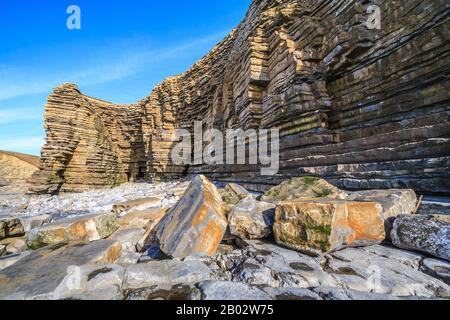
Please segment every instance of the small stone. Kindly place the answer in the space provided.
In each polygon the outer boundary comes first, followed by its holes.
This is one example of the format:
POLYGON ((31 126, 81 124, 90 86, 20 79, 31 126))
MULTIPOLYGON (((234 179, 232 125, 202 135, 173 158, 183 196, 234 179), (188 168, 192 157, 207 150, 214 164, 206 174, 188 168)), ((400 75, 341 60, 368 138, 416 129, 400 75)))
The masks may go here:
POLYGON ((42 214, 44 215, 40 215, 26 218, 21 218, 20 220, 22 224, 24 227, 25 232, 29 232, 29 231, 40 227, 46 224, 51 222, 53 218, 52 215, 48 214, 42 214))
POLYGON ((366 246, 381 243, 385 238, 384 221, 380 204, 369 202, 356 202, 328 199, 318 199, 293 202, 286 202, 278 204, 275 217, 274 232, 277 243, 307 254, 317 255, 338 250, 346 247, 357 246, 366 246))
POLYGON ((107 238, 119 228, 119 224, 114 213, 108 213, 106 214, 102 214, 85 216, 75 219, 68 219, 49 224, 39 229, 35 233, 30 233, 28 238, 27 243, 31 248, 38 248, 47 245, 62 242, 97 241, 96 240, 107 238))
POLYGON ((252 198, 247 198, 240 201, 231 211, 228 217, 229 223, 230 233, 242 239, 249 239, 251 240, 267 238, 272 232, 275 210, 275 204, 258 201, 252 198))
POLYGON ((227 220, 225 216, 222 199, 215 186, 205 177, 201 175, 194 178, 186 192, 178 204, 171 208, 167 214, 158 226, 157 238, 159 239, 161 250, 169 256, 174 257, 183 258, 191 255, 196 256, 210 256, 214 255, 224 236, 227 226, 227 220))
POLYGON ((404 249, 422 252, 445 260, 450 261, 450 216, 444 215, 404 215, 398 217, 394 222, 393 229, 391 235, 392 241, 395 246, 404 249))
POLYGON ((122 247, 123 250, 132 251, 136 251, 136 246, 137 242, 141 239, 143 234, 144 234, 144 229, 140 228, 131 228, 129 229, 125 229, 119 230, 109 237, 110 238, 108 239, 115 240, 121 243, 122 247))
POLYGON ((124 212, 133 208, 137 210, 141 209, 142 210, 147 209, 151 207, 157 207, 161 205, 161 201, 162 199, 154 197, 148 197, 150 198, 145 198, 127 201, 123 202, 113 205, 113 212, 117 214, 122 214, 120 213, 124 212))
POLYGON ((249 197, 252 197, 251 193, 243 187, 241 185, 234 183, 230 183, 225 186, 225 190, 229 193, 232 194, 240 200, 242 200, 249 197))
POLYGON ((11 237, 23 236, 25 232, 22 223, 21 223, 19 218, 7 217, 0 217, 0 240, 11 237))
POLYGON ((25 241, 21 239, 14 239, 11 243, 7 245, 6 249, 6 253, 9 254, 17 254, 25 250, 27 246, 25 241))
POLYGON ((300 177, 288 180, 266 192, 261 198, 262 201, 274 203, 288 201, 294 201, 307 198, 321 198, 344 199, 347 197, 347 193, 330 184, 325 180, 313 177, 300 177))
POLYGON ((257 300, 272 300, 270 295, 261 290, 257 288, 244 283, 233 282, 227 281, 207 281, 199 284, 198 287, 200 289, 202 296, 202 300, 216 300, 225 301, 238 300, 242 301, 257 300))

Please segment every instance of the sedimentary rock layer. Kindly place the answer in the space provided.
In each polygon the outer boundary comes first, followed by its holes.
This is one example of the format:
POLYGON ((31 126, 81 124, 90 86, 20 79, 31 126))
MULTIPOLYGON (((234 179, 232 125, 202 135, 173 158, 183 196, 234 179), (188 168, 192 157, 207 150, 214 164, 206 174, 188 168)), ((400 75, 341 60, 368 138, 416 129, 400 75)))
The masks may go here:
POLYGON ((216 179, 242 183, 249 189, 264 190, 290 176, 313 175, 324 177, 338 186, 350 189, 405 187, 428 193, 450 193, 448 170, 450 159, 449 135, 450 73, 449 9, 447 0, 358 1, 350 0, 253 0, 245 19, 219 44, 185 73, 168 79, 156 87, 148 97, 132 105, 116 105, 85 96, 73 85, 61 85, 48 98, 45 117, 48 143, 42 148, 41 170, 35 177, 35 192, 79 191, 90 188, 108 186, 140 178, 175 178, 191 173, 202 173, 216 179), (256 165, 174 165, 170 160, 175 129, 194 130, 194 121, 201 121, 204 128, 281 129, 280 174, 270 178, 260 176, 260 167, 256 165), (368 28, 371 5, 378 5, 381 11, 381 29, 368 28))

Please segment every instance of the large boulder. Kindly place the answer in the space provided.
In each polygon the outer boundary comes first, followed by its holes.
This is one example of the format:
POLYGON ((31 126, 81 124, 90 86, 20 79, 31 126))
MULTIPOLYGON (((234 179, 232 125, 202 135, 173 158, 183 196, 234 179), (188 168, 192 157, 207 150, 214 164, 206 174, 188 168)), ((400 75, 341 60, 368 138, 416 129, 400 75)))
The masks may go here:
POLYGON ((9 217, 0 217, 0 240, 5 238, 12 237, 20 236, 24 235, 25 230, 19 218, 9 217))
POLYGON ((157 237, 160 243, 161 250, 169 256, 183 258, 189 256, 213 255, 216 251, 218 246, 222 240, 227 227, 227 221, 224 210, 222 199, 216 187, 205 177, 200 175, 195 177, 178 204, 171 208, 167 214, 158 226, 157 237))
POLYGON ((392 242, 396 246, 403 249, 419 251, 445 260, 450 261, 450 216, 444 215, 401 215, 394 222, 393 229, 391 233, 392 242))
POLYGON ((261 198, 262 201, 278 203, 279 202, 294 201, 307 198, 323 198, 344 199, 347 197, 347 193, 339 189, 322 179, 313 177, 299 177, 290 179, 275 187, 266 192, 261 198))
POLYGON ((377 202, 381 204, 385 221, 386 235, 389 240, 390 236, 395 218, 400 215, 405 215, 413 213, 417 205, 417 197, 414 190, 406 189, 389 189, 387 190, 372 190, 353 192, 348 196, 347 200, 360 201, 377 202))
MULTIPOLYGON (((73 266, 80 266, 88 264, 105 264, 114 263, 121 253, 121 243, 109 240, 100 240, 95 242, 85 243, 77 243, 66 246, 65 243, 56 244, 35 251, 27 255, 12 265, 0 271, 0 299, 46 299, 59 298, 54 296, 55 291, 73 266)), ((71 278, 76 281, 78 278, 71 278)))
POLYGON ((28 237, 27 243, 30 248, 39 248, 48 245, 63 242, 67 242, 94 241, 106 238, 116 231, 119 227, 118 221, 114 213, 109 213, 105 214, 101 214, 85 216, 74 219, 67 219, 52 223, 38 229, 34 233, 30 233, 28 237))
POLYGON ((274 232, 277 243, 308 254, 317 255, 338 250, 350 246, 364 246, 376 244, 382 242, 385 238, 384 222, 381 205, 373 202, 357 202, 329 199, 319 199, 291 202, 286 202, 277 204, 274 228, 274 232))
POLYGON ((275 204, 258 201, 250 197, 239 202, 231 211, 228 217, 230 233, 242 239, 247 239, 251 240, 258 239, 262 239, 268 237, 272 232, 275 210, 275 204))

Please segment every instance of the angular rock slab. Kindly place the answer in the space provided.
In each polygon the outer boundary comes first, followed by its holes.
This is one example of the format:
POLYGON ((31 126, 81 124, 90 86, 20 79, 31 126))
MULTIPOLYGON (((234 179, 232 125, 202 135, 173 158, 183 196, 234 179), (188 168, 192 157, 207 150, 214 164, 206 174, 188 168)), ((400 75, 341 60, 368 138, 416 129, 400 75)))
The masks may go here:
POLYGON ((230 233, 242 239, 247 239, 251 240, 267 238, 272 232, 275 211, 275 205, 271 203, 257 201, 252 198, 248 198, 239 202, 231 211, 228 217, 230 233))
POLYGON ((30 247, 35 248, 44 247, 42 246, 64 242, 79 242, 94 241, 108 237, 119 228, 119 224, 115 214, 111 213, 103 214, 85 216, 75 219, 62 220, 45 226, 37 230, 35 234, 30 234, 27 242, 30 247))
POLYGON ((20 236, 24 235, 24 228, 20 220, 21 219, 10 217, 0 217, 0 240, 6 238, 11 237, 20 236))
POLYGON ((212 256, 216 251, 218 246, 222 240, 227 227, 227 220, 225 216, 222 199, 216 187, 204 176, 197 176, 193 180, 178 204, 171 208, 158 227, 157 239, 159 239, 161 250, 169 256, 174 257, 183 258, 189 256, 212 256))
POLYGON ((22 258, 14 264, 0 271, 0 299, 16 299, 20 300, 37 299, 49 299, 51 294, 55 291, 63 279, 66 277, 70 267, 75 266, 80 266, 88 264, 108 264, 113 263, 120 255, 122 249, 119 242, 108 240, 100 240, 95 242, 85 243, 79 243, 68 245, 64 243, 57 244, 46 247, 33 252, 22 258))
POLYGON ((199 284, 198 286, 201 292, 202 296, 202 300, 220 300, 224 301, 239 300, 272 300, 270 295, 257 288, 244 283, 233 282, 227 281, 207 281, 199 284))
POLYGON ((132 265, 127 268, 124 281, 124 289, 129 290, 137 289, 154 286, 167 287, 183 284, 194 284, 211 279, 212 275, 212 270, 208 268, 205 264, 197 260, 187 261, 168 260, 164 261, 156 261, 143 264, 132 265))
POLYGON ((293 202, 285 202, 277 205, 274 227, 274 232, 277 243, 307 254, 317 255, 338 250, 346 247, 359 246, 366 246, 381 243, 385 238, 385 231, 381 205, 373 202, 356 202, 328 199, 318 199, 293 202))
POLYGON ((325 180, 313 177, 299 177, 290 179, 275 187, 266 192, 261 198, 261 201, 277 203, 277 202, 294 201, 307 198, 321 198, 344 199, 347 197, 347 193, 337 188, 326 181, 325 180))
POLYGON ((444 215, 404 215, 398 217, 394 222, 391 237, 393 244, 398 247, 404 249, 417 251, 425 253, 445 260, 450 261, 450 216, 444 215))
POLYGON ((383 216, 385 220, 386 234, 389 240, 395 218, 400 215, 405 215, 413 213, 417 205, 417 197, 414 190, 404 189, 406 190, 398 189, 391 189, 389 190, 372 190, 353 192, 348 196, 347 200, 358 201, 377 202, 381 204, 383 211, 383 216))

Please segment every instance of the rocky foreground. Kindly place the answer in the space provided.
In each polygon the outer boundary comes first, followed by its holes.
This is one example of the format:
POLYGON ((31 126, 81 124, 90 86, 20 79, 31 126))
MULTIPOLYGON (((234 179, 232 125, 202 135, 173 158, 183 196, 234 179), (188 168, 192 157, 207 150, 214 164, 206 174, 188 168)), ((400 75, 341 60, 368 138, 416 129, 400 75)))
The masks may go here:
POLYGON ((287 180, 264 194, 255 194, 234 183, 219 188, 202 175, 187 181, 153 184, 127 184, 114 189, 91 191, 79 194, 48 195, 2 194, 0 200, 0 299, 85 299, 117 300, 192 299, 215 300, 278 299, 301 300, 395 299, 448 299, 450 295, 450 219, 446 207, 423 205, 412 190, 376 190, 347 193, 318 178, 306 177, 287 180))

